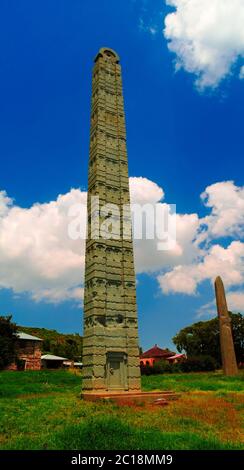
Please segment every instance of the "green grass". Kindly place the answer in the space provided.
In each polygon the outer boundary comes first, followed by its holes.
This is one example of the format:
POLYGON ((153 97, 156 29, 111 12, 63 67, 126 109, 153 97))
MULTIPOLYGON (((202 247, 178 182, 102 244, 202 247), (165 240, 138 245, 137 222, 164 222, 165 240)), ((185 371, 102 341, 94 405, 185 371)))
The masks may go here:
POLYGON ((244 405, 243 388, 243 374, 236 378, 227 378, 219 374, 180 374, 143 377, 142 383, 145 390, 162 389, 176 390, 182 393, 180 399, 162 408, 118 406, 114 404, 91 403, 80 400, 81 377, 68 371, 12 372, 6 371, 0 373, 0 449, 62 449, 95 450, 116 449, 141 450, 162 449, 166 450, 181 449, 244 449, 241 419, 244 405))
POLYGON ((74 392, 80 393, 81 388, 81 378, 64 370, 53 371, 45 370, 33 371, 17 372, 5 371, 0 372, 0 397, 11 397, 13 398, 25 394, 40 394, 54 392, 64 392, 72 390, 74 392))
POLYGON ((227 377, 218 371, 214 373, 189 373, 169 374, 149 376, 143 376, 142 379, 143 388, 148 391, 157 389, 161 390, 163 389, 168 390, 173 389, 180 392, 193 391, 204 391, 227 392, 244 392, 244 374, 242 373, 235 377, 227 377))

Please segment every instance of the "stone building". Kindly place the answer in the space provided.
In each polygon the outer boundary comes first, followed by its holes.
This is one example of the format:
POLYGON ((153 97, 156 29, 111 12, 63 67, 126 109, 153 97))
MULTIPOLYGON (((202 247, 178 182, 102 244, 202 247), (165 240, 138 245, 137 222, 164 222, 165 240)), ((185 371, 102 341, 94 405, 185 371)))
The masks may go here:
POLYGON ((41 362, 42 368, 51 369, 59 369, 65 366, 64 362, 67 361, 69 362, 67 358, 62 357, 50 354, 46 354, 41 356, 41 362))
POLYGON ((92 98, 88 192, 88 233, 86 247, 85 278, 84 309, 83 372, 83 392, 122 391, 140 391, 140 373, 136 295, 133 250, 133 242, 131 238, 130 209, 130 200, 126 142, 126 135, 120 60, 116 52, 108 48, 101 48, 95 59, 92 81, 92 98), (110 237, 99 228, 105 225, 109 214, 100 209, 106 204, 114 205, 118 208, 117 221, 118 232, 113 233, 114 225, 110 237), (122 229, 126 218, 128 239, 123 238, 122 229), (91 205, 95 197, 99 198, 99 207, 91 205), (125 218, 123 213, 124 204, 129 208, 125 218), (94 222, 98 218, 98 224, 94 226, 94 222))
POLYGON ((156 344, 151 348, 140 355, 140 365, 143 366, 150 366, 152 367, 156 362, 164 360, 167 360, 175 356, 175 353, 167 349, 165 349, 159 348, 157 344, 156 344))
POLYGON ((16 346, 17 358, 15 362, 11 364, 6 368, 9 370, 41 370, 41 348, 43 340, 37 337, 27 334, 23 332, 19 332, 15 335, 17 336, 16 342, 16 346))

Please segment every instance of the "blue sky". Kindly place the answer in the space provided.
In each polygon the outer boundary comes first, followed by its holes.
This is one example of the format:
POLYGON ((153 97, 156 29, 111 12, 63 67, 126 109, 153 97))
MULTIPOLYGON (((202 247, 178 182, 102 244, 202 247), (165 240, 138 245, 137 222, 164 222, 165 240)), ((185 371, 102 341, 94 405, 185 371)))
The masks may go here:
MULTIPOLYGON (((92 60, 101 46, 107 46, 116 50, 121 59, 127 130, 127 141, 130 177, 144 177, 163 189, 167 203, 175 203, 179 214, 197 214, 198 219, 211 215, 203 254, 199 251, 193 260, 189 254, 177 263, 162 264, 162 268, 139 274, 137 290, 141 345, 145 348, 157 343, 164 347, 171 346, 171 338, 181 328, 195 321, 200 309, 206 319, 213 313, 212 265, 216 264, 214 256, 218 256, 220 274, 225 278, 227 266, 224 251, 234 242, 241 243, 242 236, 243 190, 243 115, 244 93, 239 71, 244 61, 240 52, 222 77, 209 86, 195 84, 200 75, 196 65, 190 74, 186 57, 181 58, 182 69, 176 73, 174 66, 178 51, 170 52, 163 31, 165 16, 176 10, 159 0, 148 1, 76 0, 9 1, 2 0, 0 7, 0 66, 1 70, 0 143, 1 166, 0 189, 11 198, 15 213, 11 215, 18 221, 18 208, 28 209, 37 203, 41 205, 55 201, 60 194, 68 194, 73 187, 86 191, 87 183, 92 60), (190 290, 176 287, 171 281, 175 275, 174 267, 179 265, 187 266, 182 275, 192 275, 197 285, 190 290), (224 218, 226 209, 236 213, 228 224, 224 218), (209 187, 207 208, 200 196, 209 187), (199 274, 199 263, 205 263, 208 274, 199 274), (173 272, 170 282, 164 276, 166 272, 173 272), (222 205, 222 190, 226 195, 224 199, 226 206, 222 205), (232 185, 226 186, 226 181, 234 181, 232 185), (211 307, 201 310, 208 302, 211 307), (161 284, 157 276, 162 275, 161 284)), ((44 296, 36 301, 24 283, 24 278, 31 277, 33 259, 27 254, 24 261, 15 250, 22 245, 21 228, 15 232, 12 259, 6 261, 6 251, 0 249, 1 264, 0 275, 0 301, 2 314, 13 313, 14 320, 20 324, 53 328, 66 332, 81 332, 81 306, 73 299, 55 303, 46 301, 44 296), (15 280, 19 272, 22 279, 15 280)), ((233 307, 239 310, 243 300, 243 273, 240 266, 232 262, 233 277, 225 279, 233 307)), ((243 256, 242 245, 232 245, 227 254, 231 260, 243 256)), ((185 249, 191 252, 190 241, 185 249)))

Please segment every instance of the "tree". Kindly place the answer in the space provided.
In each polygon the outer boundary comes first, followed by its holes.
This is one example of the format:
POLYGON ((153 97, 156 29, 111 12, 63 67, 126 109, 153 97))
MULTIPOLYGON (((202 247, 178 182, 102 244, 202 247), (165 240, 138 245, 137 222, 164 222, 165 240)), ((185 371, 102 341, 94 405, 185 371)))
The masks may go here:
POLYGON ((16 336, 17 328, 16 324, 11 322, 12 316, 0 316, 0 369, 4 369, 7 366, 15 361, 16 357, 16 336))
MULTIPOLYGON (((187 357, 202 356, 210 356, 215 359, 219 366, 221 363, 220 341, 219 334, 219 321, 217 317, 208 321, 203 321, 195 323, 179 331, 179 333, 172 339, 179 352, 186 351, 187 357)), ((244 358, 244 317, 240 313, 236 314, 229 312, 232 324, 233 338, 237 361, 237 363, 243 362, 244 358)))
POLYGON ((234 344, 237 361, 237 363, 243 363, 244 361, 244 317, 240 313, 236 314, 232 314, 230 311, 231 317, 232 326, 233 338, 234 344))
POLYGON ((19 326, 19 330, 24 332, 38 337, 43 340, 42 347, 43 355, 48 353, 64 357, 71 360, 77 361, 81 361, 82 351, 83 338, 77 333, 73 334, 66 334, 60 333, 55 330, 51 330, 44 328, 19 326))

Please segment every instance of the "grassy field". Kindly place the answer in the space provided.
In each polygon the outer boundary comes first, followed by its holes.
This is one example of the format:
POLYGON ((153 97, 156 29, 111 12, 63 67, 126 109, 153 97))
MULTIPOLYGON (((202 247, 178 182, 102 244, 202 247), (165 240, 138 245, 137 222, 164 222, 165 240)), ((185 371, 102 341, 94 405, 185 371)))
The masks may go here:
POLYGON ((56 449, 103 450, 108 449, 123 450, 161 449, 165 450, 182 449, 244 449, 243 427, 244 407, 244 373, 234 378, 227 378, 218 373, 171 374, 143 377, 143 390, 174 390, 182 393, 180 399, 169 403, 168 407, 128 406, 121 407, 111 404, 93 403, 83 402, 79 396, 81 388, 81 378, 79 374, 66 371, 14 372, 0 372, 0 449, 56 449))

